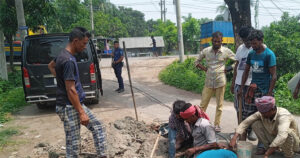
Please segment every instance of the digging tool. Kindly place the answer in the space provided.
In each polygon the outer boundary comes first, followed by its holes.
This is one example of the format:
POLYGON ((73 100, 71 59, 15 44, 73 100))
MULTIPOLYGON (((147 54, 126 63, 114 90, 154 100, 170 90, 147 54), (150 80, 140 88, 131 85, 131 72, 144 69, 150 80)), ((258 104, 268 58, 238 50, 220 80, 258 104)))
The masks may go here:
POLYGON ((132 97, 135 111, 136 119, 138 122, 138 117, 136 105, 135 98, 133 90, 132 82, 131 77, 129 64, 127 54, 125 43, 123 40, 123 48, 125 55, 127 69, 129 81, 131 90, 132 97))
POLYGON ((239 113, 238 118, 238 123, 239 125, 242 121, 242 95, 238 95, 238 100, 239 108, 238 106, 239 111, 238 109, 239 112, 238 115, 239 113))
POLYGON ((153 158, 154 153, 157 147, 159 139, 161 135, 161 131, 160 130, 156 139, 155 143, 151 152, 150 158, 153 158))
POLYGON ((152 150, 150 156, 150 158, 153 158, 154 153, 157 147, 159 139, 160 139, 160 136, 162 136, 166 137, 168 134, 168 123, 166 123, 162 124, 159 128, 159 132, 155 142, 152 150))

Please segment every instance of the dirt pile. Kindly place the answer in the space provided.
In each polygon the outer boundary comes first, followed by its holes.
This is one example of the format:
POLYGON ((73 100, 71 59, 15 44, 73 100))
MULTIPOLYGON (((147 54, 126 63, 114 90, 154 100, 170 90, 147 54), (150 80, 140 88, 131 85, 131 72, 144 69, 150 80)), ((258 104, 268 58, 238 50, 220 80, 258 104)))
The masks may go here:
MULTIPOLYGON (((124 119, 115 121, 115 122, 110 124, 107 132, 108 134, 108 149, 110 157, 131 158, 137 157, 138 158, 147 158, 149 157, 154 144, 155 140, 158 134, 143 122, 136 121, 136 120, 131 117, 125 117, 124 119)), ((166 147, 165 148, 156 149, 158 150, 165 150, 166 152, 166 147)))
MULTIPOLYGON (((133 118, 128 116, 123 119, 110 123, 106 128, 107 140, 107 144, 108 154, 110 158, 149 158, 155 141, 158 135, 155 131, 150 128, 150 125, 146 125, 145 122, 137 121, 133 118)), ((38 145, 34 153, 34 157, 37 156, 46 157, 46 154, 53 158, 61 157, 65 157, 65 147, 57 145, 58 146, 52 146, 48 145, 38 145)), ((81 157, 88 158, 95 158, 96 151, 94 147, 93 138, 91 132, 87 131, 81 135, 81 153, 82 151, 81 157)), ((167 141, 165 138, 161 137, 157 148, 155 152, 154 157, 159 158, 167 158, 167 141)))
MULTIPOLYGON (((156 138, 158 134, 143 122, 137 121, 133 118, 128 116, 123 119, 117 120, 113 123, 109 123, 109 125, 106 129, 107 135, 107 145, 109 157, 120 158, 149 158, 156 138)), ((86 133, 82 140, 82 152, 95 152, 91 133, 86 133)), ((156 151, 156 157, 162 158, 167 157, 167 144, 165 139, 161 137, 158 147, 156 151)))

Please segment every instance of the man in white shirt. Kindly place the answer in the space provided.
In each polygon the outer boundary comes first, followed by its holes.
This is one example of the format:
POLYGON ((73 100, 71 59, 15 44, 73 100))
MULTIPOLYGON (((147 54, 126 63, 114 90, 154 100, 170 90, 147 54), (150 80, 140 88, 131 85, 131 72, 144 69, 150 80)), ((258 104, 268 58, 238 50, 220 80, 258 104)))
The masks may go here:
MULTIPOLYGON (((234 70, 234 74, 231 86, 231 91, 234 95, 234 106, 237 112, 237 117, 239 114, 239 99, 238 92, 241 87, 241 85, 243 73, 245 69, 247 58, 250 51, 252 50, 251 43, 247 38, 253 28, 249 26, 245 26, 240 29, 239 34, 243 41, 243 44, 238 47, 235 58, 237 62, 236 62, 234 70)), ((248 88, 251 83, 252 76, 250 71, 248 78, 245 84, 244 93, 242 97, 242 120, 244 120, 249 116, 258 111, 255 105, 246 103, 244 98, 245 94, 246 93, 248 88)), ((248 128, 247 131, 242 138, 243 139, 245 140, 247 135, 248 135, 248 139, 253 141, 257 139, 256 138, 255 134, 252 132, 251 128, 248 128)))

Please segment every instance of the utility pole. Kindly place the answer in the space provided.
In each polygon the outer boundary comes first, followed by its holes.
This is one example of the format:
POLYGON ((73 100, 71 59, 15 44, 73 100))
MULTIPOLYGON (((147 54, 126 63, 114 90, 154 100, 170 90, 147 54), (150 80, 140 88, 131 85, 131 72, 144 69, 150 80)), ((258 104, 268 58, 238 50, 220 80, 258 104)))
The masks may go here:
POLYGON ((0 31, 0 78, 6 80, 8 80, 7 71, 6 59, 4 47, 4 35, 1 29, 0 31))
POLYGON ((164 0, 163 5, 164 3, 164 22, 166 22, 166 0, 164 0))
POLYGON ((92 1, 94 0, 90 0, 90 16, 91 26, 91 30, 92 39, 93 41, 95 35, 94 32, 95 34, 94 27, 94 23, 93 8, 93 2, 92 1))
POLYGON ((20 33, 21 42, 22 41, 26 40, 25 39, 25 37, 27 33, 26 33, 28 28, 26 26, 24 15, 24 11, 23 4, 22 0, 15 0, 15 4, 17 16, 18 25, 18 29, 20 33))
POLYGON ((178 40, 179 54, 180 62, 183 62, 184 60, 184 50, 183 39, 182 30, 181 17, 180 4, 180 0, 175 0, 176 12, 177 22, 177 26, 178 40))
POLYGON ((161 10, 161 21, 163 21, 163 0, 160 0, 160 3, 159 3, 161 10))

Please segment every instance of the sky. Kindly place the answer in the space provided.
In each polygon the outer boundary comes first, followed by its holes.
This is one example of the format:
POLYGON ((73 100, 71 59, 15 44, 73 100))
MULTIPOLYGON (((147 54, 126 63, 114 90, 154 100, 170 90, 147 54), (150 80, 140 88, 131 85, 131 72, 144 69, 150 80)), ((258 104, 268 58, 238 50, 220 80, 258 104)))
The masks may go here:
MULTIPOLYGON (((280 18, 283 12, 289 12, 290 15, 300 15, 300 0, 259 0, 259 11, 258 18, 259 28, 269 25, 271 22, 280 20, 280 18)), ((207 18, 214 19, 219 13, 216 12, 216 8, 221 5, 224 4, 224 0, 181 0, 181 16, 188 16, 189 13, 191 13, 193 17, 198 19, 203 18, 207 18)), ((129 7, 142 12, 145 14, 145 20, 153 19, 155 20, 161 18, 159 0, 110 0, 110 2, 118 6, 122 6, 129 7)), ((175 7, 173 4, 173 0, 166 0, 166 5, 167 11, 166 18, 176 23, 176 18, 175 7)), ((254 7, 252 7, 251 10, 252 22, 253 27, 254 25, 254 7)), ((255 2, 257 0, 252 0, 255 2)))

